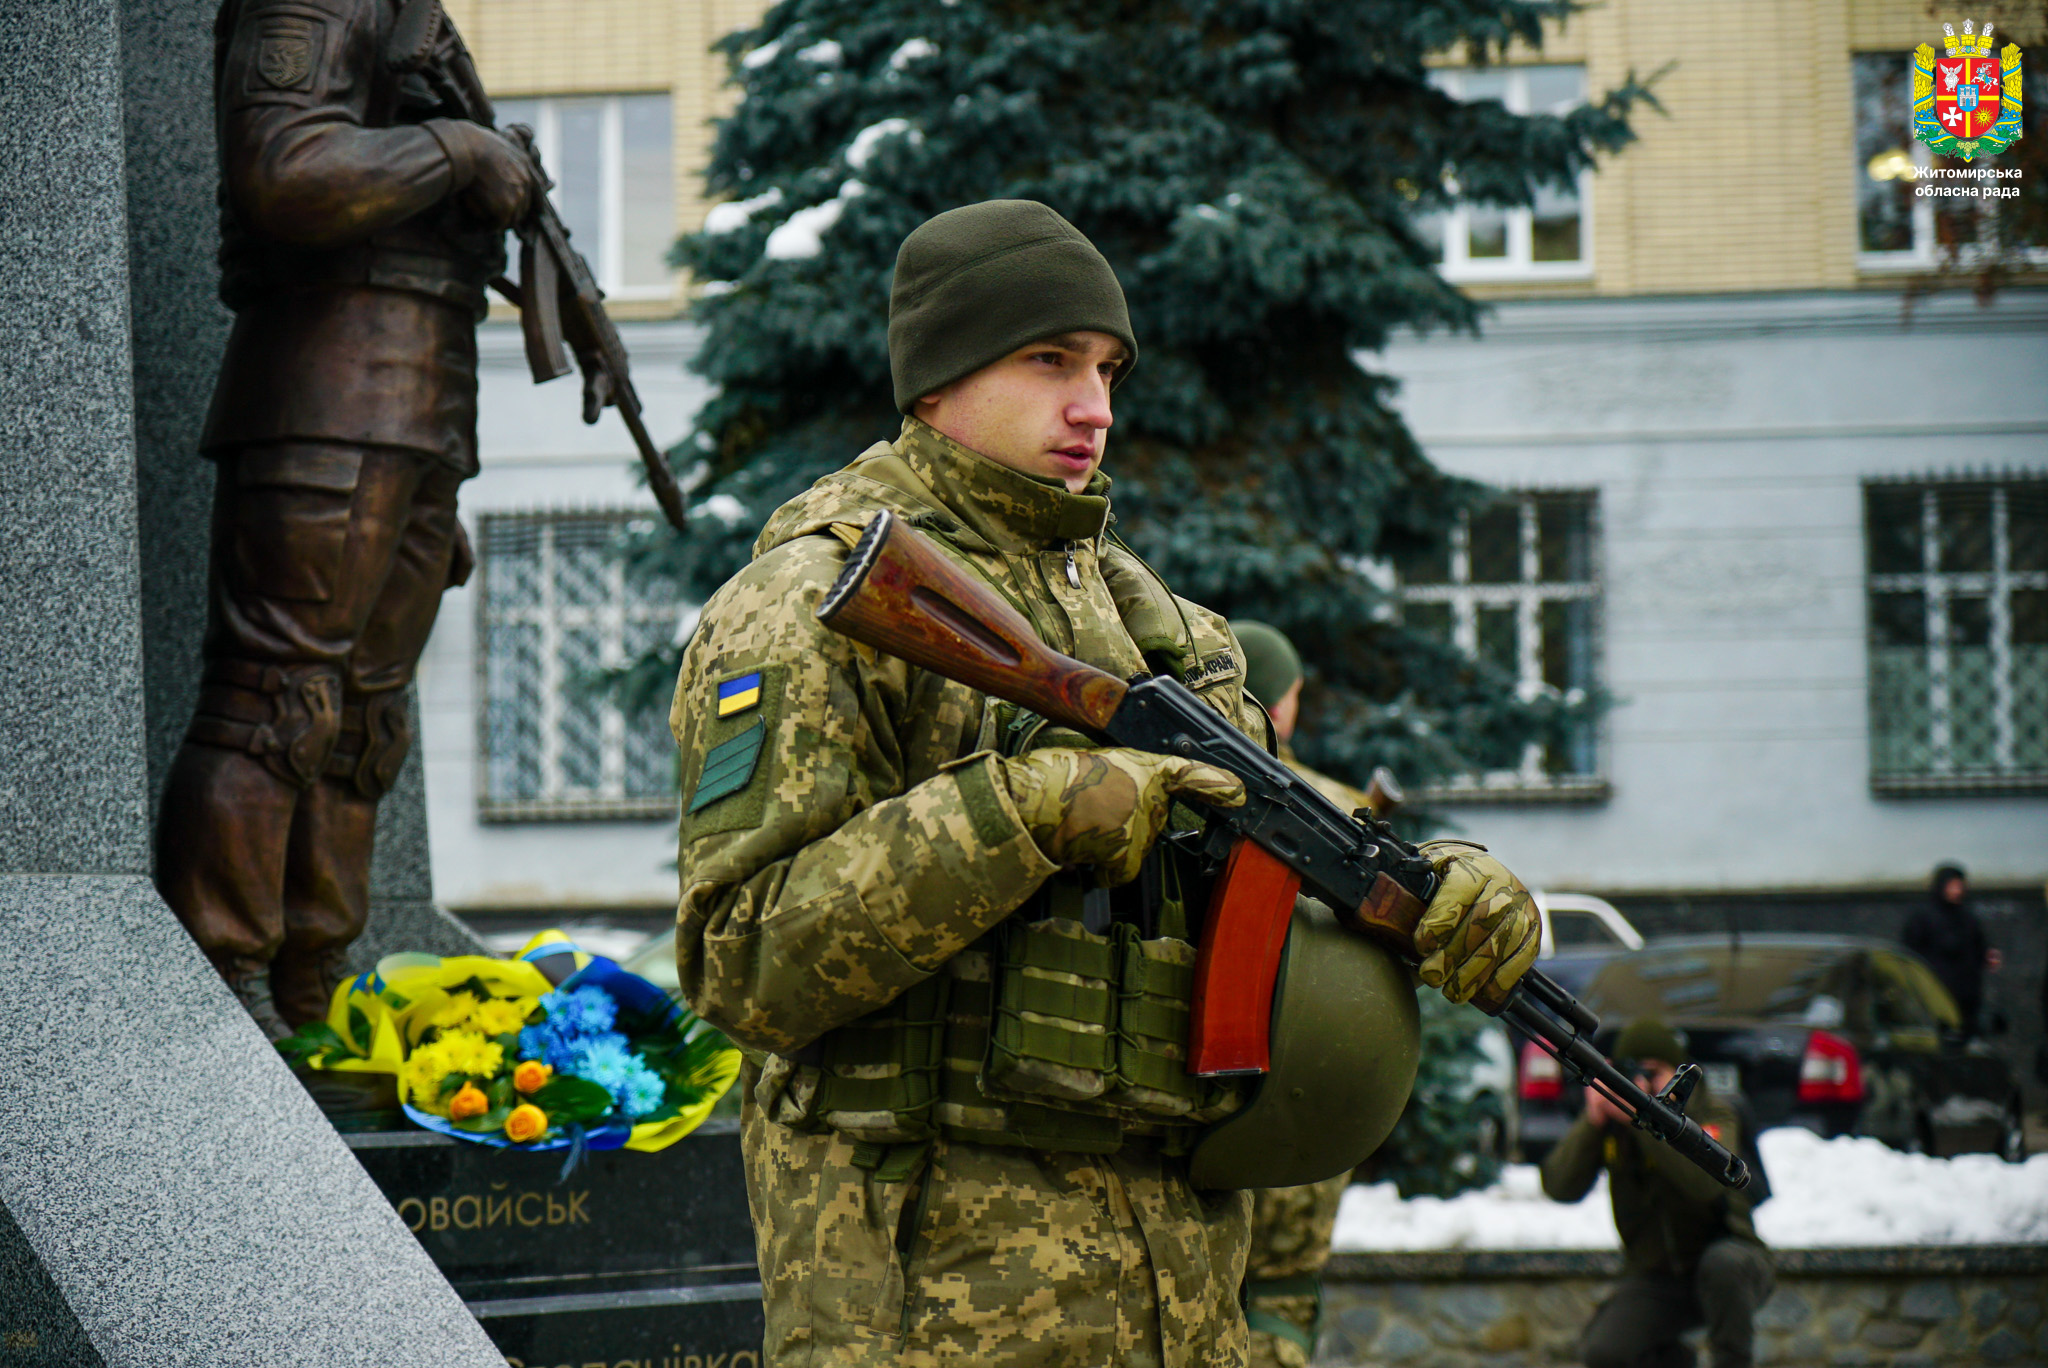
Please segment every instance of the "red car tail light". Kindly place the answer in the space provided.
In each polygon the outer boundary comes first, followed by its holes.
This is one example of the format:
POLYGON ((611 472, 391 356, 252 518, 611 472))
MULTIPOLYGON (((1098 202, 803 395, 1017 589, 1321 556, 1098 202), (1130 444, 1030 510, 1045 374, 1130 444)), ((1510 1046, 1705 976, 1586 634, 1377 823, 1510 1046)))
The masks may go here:
POLYGON ((1523 1044, 1520 1055, 1519 1092, 1521 1099, 1529 1101, 1549 1101, 1558 1099, 1562 1092, 1562 1070, 1558 1060, 1531 1041, 1523 1044))
POLYGON ((1798 1100, 1803 1103, 1848 1103, 1861 1101, 1864 1094, 1860 1058, 1854 1046, 1840 1037, 1823 1030, 1814 1030, 1810 1035, 1801 1064, 1797 1093, 1798 1100))

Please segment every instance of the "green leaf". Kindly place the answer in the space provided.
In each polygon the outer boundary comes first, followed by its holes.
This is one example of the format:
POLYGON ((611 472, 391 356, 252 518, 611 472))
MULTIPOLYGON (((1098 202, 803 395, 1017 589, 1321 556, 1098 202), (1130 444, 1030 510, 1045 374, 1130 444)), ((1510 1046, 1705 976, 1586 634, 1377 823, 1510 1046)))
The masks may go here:
POLYGON ((369 1019, 358 1004, 351 1002, 348 1015, 350 1035, 365 1051, 369 1048, 372 1038, 372 1031, 369 1019))
POLYGON ((470 1081, 470 1075, 458 1072, 451 1072, 443 1077, 438 1086, 438 1094, 439 1098, 445 1098, 458 1091, 466 1082, 470 1081))
POLYGON ((403 1011, 411 1006, 410 1000, 402 995, 387 990, 382 996, 393 1011, 403 1011))
POLYGON ((569 1075, 558 1075, 533 1094, 529 1100, 545 1111, 553 1124, 586 1123, 603 1117, 613 1109, 614 1103, 610 1092, 599 1084, 569 1075))
POLYGON ((489 1133, 501 1130, 513 1109, 509 1106, 493 1108, 489 1111, 477 1117, 464 1120, 451 1120, 450 1124, 457 1129, 471 1133, 489 1133))
POLYGON ((323 1062, 336 1057, 361 1058, 325 1022, 315 1021, 276 1043, 278 1049, 292 1064, 302 1063, 318 1056, 323 1062))
POLYGON ((508 1110, 517 1103, 514 1085, 512 1077, 508 1074, 493 1079, 485 1089, 488 1098, 493 1107, 503 1107, 508 1110))

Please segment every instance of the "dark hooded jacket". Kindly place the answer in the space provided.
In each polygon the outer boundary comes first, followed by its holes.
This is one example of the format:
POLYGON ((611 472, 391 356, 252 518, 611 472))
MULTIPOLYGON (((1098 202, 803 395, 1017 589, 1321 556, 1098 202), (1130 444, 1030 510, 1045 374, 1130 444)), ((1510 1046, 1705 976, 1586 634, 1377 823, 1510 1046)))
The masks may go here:
POLYGON ((1966 1029, 1974 1030, 1981 1010, 1987 940, 1981 924, 1966 900, 1952 904, 1943 900, 1942 889, 1950 878, 1965 877, 1960 867, 1945 864, 1934 871, 1928 905, 1912 913, 1901 932, 1901 942, 1926 962, 1955 999, 1966 1029))

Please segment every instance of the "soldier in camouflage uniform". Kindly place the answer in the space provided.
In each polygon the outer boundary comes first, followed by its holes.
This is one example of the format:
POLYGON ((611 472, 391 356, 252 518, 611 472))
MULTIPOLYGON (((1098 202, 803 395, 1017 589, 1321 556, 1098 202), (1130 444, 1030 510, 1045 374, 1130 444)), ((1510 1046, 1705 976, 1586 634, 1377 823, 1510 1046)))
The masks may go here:
MULTIPOLYGON (((1104 748, 823 628, 814 613, 874 511, 892 508, 1014 603, 1054 648, 1118 675, 1170 668, 1233 723, 1264 743, 1267 719, 1243 691, 1239 650, 1225 621, 1171 593, 1110 534, 1102 456, 1112 391, 1138 353, 1117 279, 1089 241, 1042 204, 1000 200, 940 214, 905 239, 892 290, 889 350, 902 431, 774 512, 757 541, 754 561, 710 599, 685 654, 670 719, 682 753, 678 977, 691 1004, 745 1048, 743 1141, 767 1314, 764 1364, 1233 1366, 1246 1360, 1240 1301, 1249 1199, 1191 1187, 1185 1156, 1205 1126, 1243 1104, 1238 1084, 1191 1078, 1181 1062, 1195 949, 1171 862, 1152 850, 1177 795, 1227 805, 1243 800, 1235 777, 1181 758, 1104 748)), ((1520 976, 1533 954, 1533 919, 1512 875, 1461 850, 1442 857, 1446 885, 1419 932, 1426 979, 1462 995, 1520 976)))
MULTIPOLYGON (((1322 1296, 1319 1276, 1331 1253, 1331 1241, 1342 1196, 1351 1179, 1348 1171, 1314 1184, 1255 1191, 1246 1288, 1251 1368, 1303 1368, 1312 1358, 1321 1316, 1322 1296)), ((1266 704, 1281 760, 1348 813, 1369 806, 1365 794, 1302 763, 1291 750, 1304 678, 1300 655, 1285 634, 1265 623, 1240 618, 1232 624, 1245 656, 1246 688, 1266 704)))
MULTIPOLYGON (((1773 1288, 1772 1262, 1753 1225, 1751 1193, 1726 1189, 1714 1177, 1629 1123, 1626 1114, 1589 1087, 1584 1114, 1546 1156, 1540 1169, 1545 1195, 1562 1202, 1581 1201, 1603 1169, 1608 1173, 1613 1214, 1623 1247, 1624 1277, 1595 1313, 1582 1338, 1581 1357, 1589 1368, 1694 1368, 1698 1357, 1679 1337, 1688 1327, 1705 1325, 1712 1368, 1750 1368, 1754 1361, 1753 1319, 1773 1288)), ((1616 1064, 1653 1095, 1664 1087, 1689 1051, 1672 1027, 1650 1018, 1626 1026, 1613 1047, 1616 1064)), ((1737 1109, 1700 1085, 1685 1109, 1719 1143, 1740 1154, 1748 1145, 1737 1109)))

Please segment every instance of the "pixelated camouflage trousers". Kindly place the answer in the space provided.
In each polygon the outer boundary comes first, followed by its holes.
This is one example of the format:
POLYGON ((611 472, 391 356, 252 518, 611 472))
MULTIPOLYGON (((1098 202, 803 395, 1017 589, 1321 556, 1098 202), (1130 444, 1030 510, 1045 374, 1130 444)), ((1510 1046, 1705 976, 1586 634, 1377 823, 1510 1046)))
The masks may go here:
POLYGON ((1288 1279, 1319 1273, 1329 1259, 1333 1232, 1342 1196, 1351 1178, 1348 1172, 1314 1184, 1257 1191, 1254 1198, 1247 1272, 1252 1309, 1295 1326, 1297 1335, 1279 1335, 1252 1325, 1249 1338, 1249 1368, 1305 1368, 1312 1354, 1300 1341, 1304 1337, 1312 1344, 1317 1326, 1319 1303, 1314 1295, 1260 1293, 1259 1280, 1288 1279))
POLYGON ((1239 1302, 1250 1202, 1242 1193, 1197 1193, 1185 1179, 1185 1162, 1131 1147, 1106 1157, 938 1141, 901 1177, 855 1165, 855 1145, 835 1133, 803 1134, 764 1119, 749 1100, 745 1122, 747 1174, 766 1308, 763 1364, 775 1368, 924 1368, 969 1364, 984 1368, 1243 1368, 1248 1336, 1239 1302))

